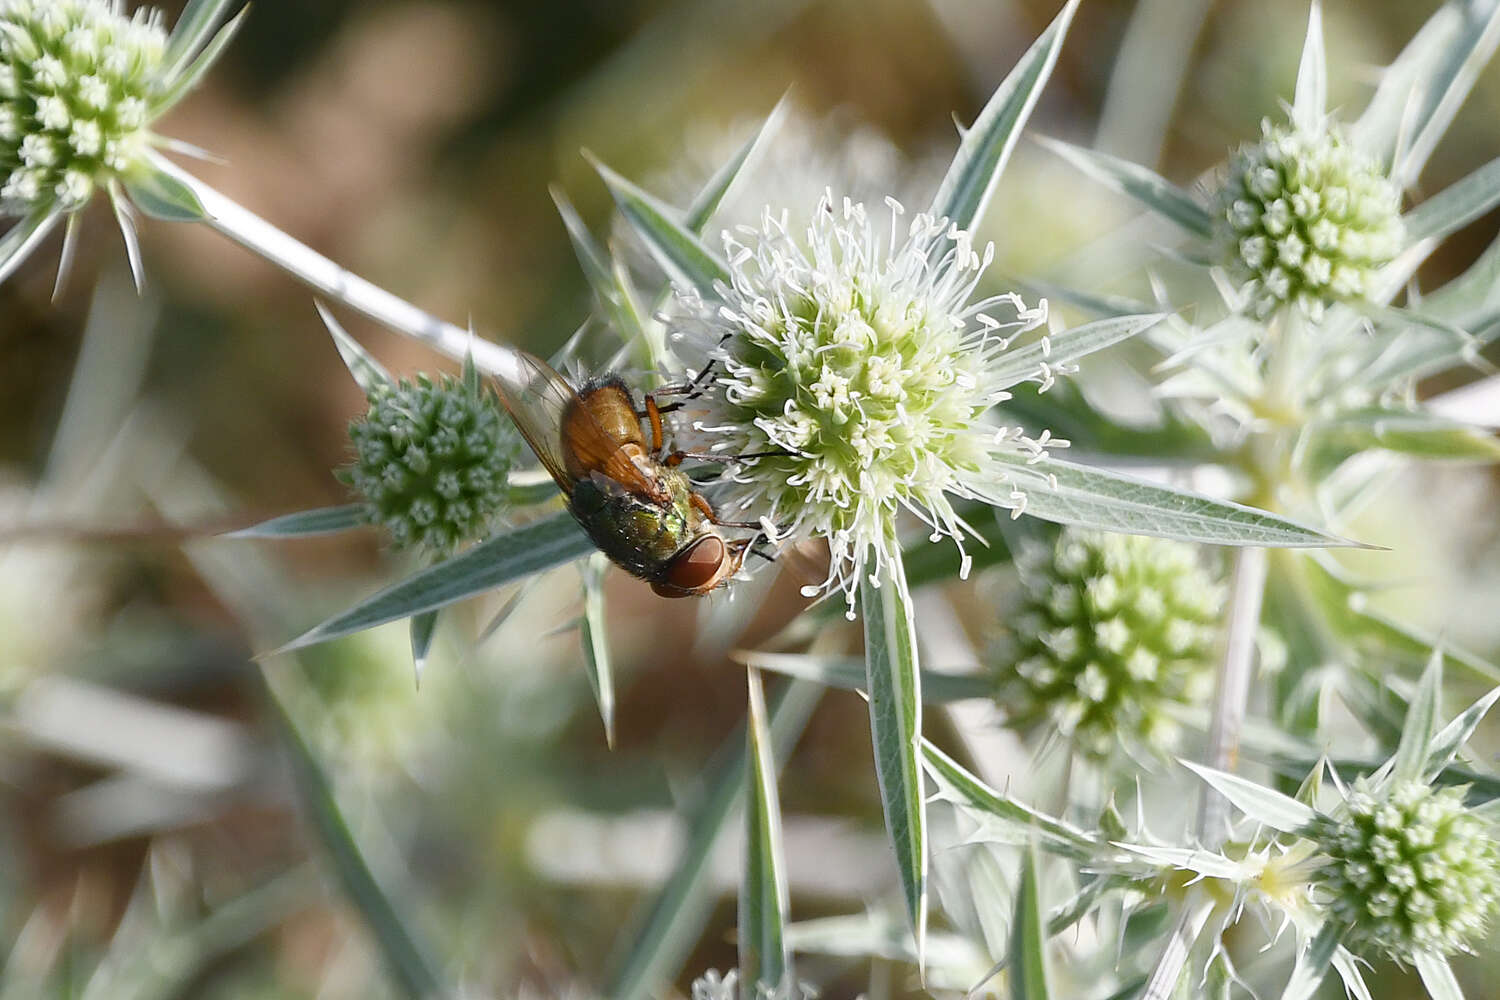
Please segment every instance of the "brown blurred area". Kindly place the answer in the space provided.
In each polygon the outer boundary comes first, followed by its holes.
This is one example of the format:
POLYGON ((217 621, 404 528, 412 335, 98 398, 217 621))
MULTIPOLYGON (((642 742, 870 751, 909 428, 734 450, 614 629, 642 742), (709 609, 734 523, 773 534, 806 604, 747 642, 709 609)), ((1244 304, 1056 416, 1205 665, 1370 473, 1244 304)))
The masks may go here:
MULTIPOLYGON (((813 121, 839 108, 882 131, 914 160, 947 154, 997 82, 1057 10, 1039 0, 568 0, 496 2, 257 0, 240 35, 208 79, 158 129, 224 160, 187 166, 208 183, 345 266, 433 313, 544 355, 560 345, 589 310, 588 293, 547 189, 559 184, 598 234, 610 230, 609 196, 580 153, 582 148, 631 178, 667 177, 695 138, 766 113, 787 92, 813 121)), ((177 539, 145 537, 65 546, 70 566, 56 587, 74 599, 37 669, 232 727, 203 737, 244 766, 177 817, 165 805, 144 830, 67 831, 68 808, 120 767, 8 729, 0 762, 5 940, 76 934, 104 948, 146 875, 177 901, 156 909, 196 920, 221 901, 291 870, 313 889, 160 994, 186 997, 387 996, 359 919, 340 900, 275 756, 253 655, 267 650, 400 570, 369 533, 262 546, 261 555, 309 595, 279 637, 258 623, 177 539)), ((528 861, 528 819, 549 809, 668 810, 744 714, 744 674, 713 641, 658 641, 695 633, 695 609, 661 602, 623 578, 610 589, 621 700, 616 749, 606 749, 572 635, 469 654, 451 642, 414 691, 401 635, 307 658, 390 672, 360 680, 333 738, 349 744, 411 738, 417 750, 376 749, 396 778, 349 751, 351 795, 384 818, 363 828, 381 852, 404 857, 415 921, 483 995, 565 996, 570 983, 598 989, 644 887, 547 880, 528 861)), ((205 485, 184 517, 229 524, 348 500, 329 471, 346 460, 345 426, 364 406, 301 285, 203 226, 144 222, 145 294, 107 299, 112 322, 154 316, 139 394, 172 454, 185 457, 205 485)), ((1137 100, 1105 97, 1136 5, 1128 0, 1086 0, 1031 127, 1085 143, 1104 128, 1116 152, 1149 162, 1184 185, 1217 162, 1290 96, 1307 9, 1300 0, 1151 3, 1164 30, 1154 60, 1181 72, 1181 93, 1149 74, 1137 100)), ((98 285, 122 282, 124 251, 105 204, 93 205, 68 288, 52 303, 55 241, 0 288, 0 484, 26 494, 43 474, 98 285)), ((1125 212, 1078 175, 1026 146, 983 227, 1009 271, 1042 273, 1125 212)), ((882 829, 862 703, 830 694, 786 769, 784 810, 839 818, 868 836, 882 829)), ((1333 0, 1326 7, 1335 106, 1359 110, 1374 76, 1438 4, 1429 0, 1333 0)), ((1422 187, 1435 191, 1500 153, 1500 72, 1489 68, 1430 164, 1422 187)), ((97 528, 173 515, 136 493, 97 505, 42 502, 27 518, 97 528)), ((452 368, 411 342, 342 312, 347 328, 398 373, 452 368)), ((719 901, 677 988, 706 968, 734 965, 732 893, 719 901)), ((1496 234, 1493 215, 1452 238, 1422 273, 1432 285, 1463 269, 1496 234)), ((827 962, 828 997, 863 990, 862 970, 827 962)), ((795 904, 800 918, 855 910, 859 900, 816 896, 795 904)), ((767 609, 762 634, 798 607, 793 586, 767 609)), ((561 596, 553 619, 537 635, 577 613, 561 596)), ((455 631, 473 633, 483 613, 467 611, 455 631)), ((898 976, 895 995, 922 995, 898 976)))

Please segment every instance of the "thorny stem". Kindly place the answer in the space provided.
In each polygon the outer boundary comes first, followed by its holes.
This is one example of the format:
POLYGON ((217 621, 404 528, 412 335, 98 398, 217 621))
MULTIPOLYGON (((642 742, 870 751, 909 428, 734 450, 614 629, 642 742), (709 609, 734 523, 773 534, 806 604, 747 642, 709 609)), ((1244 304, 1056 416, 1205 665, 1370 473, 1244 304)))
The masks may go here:
POLYGON ((283 232, 164 158, 156 155, 153 164, 187 186, 204 206, 207 224, 238 243, 275 264, 322 295, 359 312, 382 325, 423 342, 459 362, 472 355, 476 367, 485 372, 521 380, 520 356, 512 349, 480 338, 467 330, 429 314, 337 264, 283 232))

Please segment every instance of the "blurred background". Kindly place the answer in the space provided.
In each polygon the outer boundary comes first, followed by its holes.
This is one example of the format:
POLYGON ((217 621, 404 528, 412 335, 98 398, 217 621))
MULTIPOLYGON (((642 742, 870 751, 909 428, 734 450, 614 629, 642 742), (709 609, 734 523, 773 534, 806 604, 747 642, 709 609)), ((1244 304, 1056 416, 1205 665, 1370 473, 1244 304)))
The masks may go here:
MULTIPOLYGON (((685 833, 673 810, 693 797, 744 713, 744 673, 725 652, 772 630, 799 606, 792 586, 742 635, 717 636, 694 613, 622 577, 610 583, 611 634, 620 698, 615 748, 606 747, 574 630, 538 637, 576 617, 576 574, 559 570, 526 595, 527 612, 476 647, 473 638, 499 603, 453 615, 418 690, 403 628, 390 626, 290 658, 253 660, 402 572, 372 532, 280 543, 211 541, 171 525, 217 528, 349 499, 329 471, 349 459, 345 427, 364 405, 300 285, 203 227, 145 223, 146 292, 133 292, 112 218, 94 204, 70 285, 51 303, 55 246, 0 288, 0 942, 10 949, 0 996, 395 997, 362 913, 343 896, 326 848, 329 831, 297 761, 320 760, 351 828, 407 921, 474 996, 584 997, 602 991, 685 833), (266 696, 262 668, 308 752, 266 696)), ((509 2, 258 0, 227 56, 159 130, 224 158, 193 172, 323 253, 429 311, 545 356, 567 339, 591 305, 547 186, 560 185, 599 235, 612 230, 608 197, 580 149, 679 205, 785 92, 797 110, 730 212, 753 218, 767 189, 812 204, 824 184, 864 183, 924 206, 966 122, 1057 10, 1052 0, 564 0, 509 2)), ((1147 163, 1186 186, 1289 99, 1307 15, 1302 0, 1086 0, 1032 127, 1147 163)), ((830 693, 789 761, 782 790, 796 919, 857 911, 892 892, 862 702, 830 693)), ((1023 142, 979 233, 999 250, 994 274, 1069 279, 1111 263, 1086 246, 1132 217, 1130 206, 1023 142)), ((1416 540, 1398 517, 1370 529, 1408 561, 1404 615, 1497 654, 1500 632, 1474 580, 1497 577, 1493 481, 1462 471, 1439 485, 1463 501, 1453 534, 1416 540)), ((1332 0, 1325 11, 1335 106, 1360 110, 1373 77, 1438 5, 1434 0, 1332 0)), ((1500 67, 1489 67, 1431 163, 1423 187, 1437 190, 1500 153, 1500 67)), ((717 858, 722 880, 676 990, 709 967, 733 967, 735 853, 717 858)), ((451 367, 409 342, 346 315, 347 327, 396 373, 451 367)), ((1433 286, 1465 267, 1496 235, 1493 215, 1450 239, 1422 275, 1433 286)), ((869 963, 828 959, 803 968, 833 998, 869 989, 869 963)), ((1400 973, 1380 978, 1384 998, 1420 995, 1400 973)), ((924 995, 896 965, 887 996, 924 995)), ((1461 977, 1480 983, 1479 964, 1459 962, 1461 977)), ((954 742, 936 712, 933 735, 954 742)))

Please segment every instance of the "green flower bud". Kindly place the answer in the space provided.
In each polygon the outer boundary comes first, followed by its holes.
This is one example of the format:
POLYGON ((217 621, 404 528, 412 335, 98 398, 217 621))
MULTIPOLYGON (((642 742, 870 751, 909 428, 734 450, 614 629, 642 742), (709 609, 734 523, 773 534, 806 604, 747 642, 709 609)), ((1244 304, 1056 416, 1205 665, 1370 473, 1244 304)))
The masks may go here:
POLYGON ((1380 953, 1397 961, 1408 962, 1421 952, 1446 954, 1465 949, 1481 935, 1500 895, 1500 851, 1491 828, 1465 808, 1463 788, 1434 788, 1420 781, 1398 782, 1377 792, 1361 778, 1338 813, 1317 818, 1306 833, 1330 860, 1315 876, 1334 918, 1349 927, 1344 944, 1364 954, 1380 953))
POLYGON ((1028 730, 1050 723, 1087 755, 1103 760, 1122 745, 1164 753, 1176 744, 1178 727, 1166 709, 1171 705, 1196 705, 1205 701, 1212 688, 1212 654, 1224 593, 1199 563, 1194 549, 1186 544, 1138 536, 1101 534, 1066 528, 1051 550, 1032 549, 1019 559, 1024 594, 1017 614, 1010 619, 1010 635, 996 644, 997 698, 1012 725, 1028 730))
POLYGON ((349 433, 356 450, 355 462, 341 471, 341 477, 364 497, 367 521, 384 526, 397 548, 419 547, 438 557, 452 552, 461 542, 481 538, 507 506, 509 472, 520 448, 493 395, 479 388, 477 380, 465 382, 444 375, 435 383, 424 375, 379 388, 370 395, 368 415, 350 424, 349 433))
POLYGON ((1316 318, 1328 302, 1358 300, 1365 296, 1375 272, 1393 259, 1401 249, 1404 231, 1400 216, 1401 191, 1381 171, 1376 161, 1353 148, 1336 132, 1317 134, 1275 126, 1266 120, 1261 141, 1242 147, 1229 163, 1227 179, 1217 195, 1215 217, 1220 254, 1230 271, 1244 282, 1250 311, 1261 319, 1293 302, 1316 318))

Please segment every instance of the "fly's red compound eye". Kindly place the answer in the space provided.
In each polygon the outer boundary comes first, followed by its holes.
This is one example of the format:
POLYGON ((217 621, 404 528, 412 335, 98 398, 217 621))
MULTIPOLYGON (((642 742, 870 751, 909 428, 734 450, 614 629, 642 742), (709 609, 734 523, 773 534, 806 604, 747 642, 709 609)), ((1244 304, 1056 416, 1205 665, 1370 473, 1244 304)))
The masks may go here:
POLYGON ((675 555, 653 587, 659 595, 677 597, 690 596, 706 592, 718 583, 725 563, 728 558, 728 551, 723 539, 709 534, 675 555))

